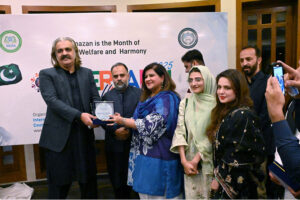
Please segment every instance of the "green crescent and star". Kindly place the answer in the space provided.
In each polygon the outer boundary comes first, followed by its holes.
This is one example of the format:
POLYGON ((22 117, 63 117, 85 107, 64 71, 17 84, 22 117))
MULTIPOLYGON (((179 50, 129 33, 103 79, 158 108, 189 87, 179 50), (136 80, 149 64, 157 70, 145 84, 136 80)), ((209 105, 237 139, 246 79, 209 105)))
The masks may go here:
POLYGON ((13 84, 17 83, 22 80, 21 70, 20 72, 18 65, 14 64, 11 64, 9 65, 0 66, 0 86, 5 85, 13 84))

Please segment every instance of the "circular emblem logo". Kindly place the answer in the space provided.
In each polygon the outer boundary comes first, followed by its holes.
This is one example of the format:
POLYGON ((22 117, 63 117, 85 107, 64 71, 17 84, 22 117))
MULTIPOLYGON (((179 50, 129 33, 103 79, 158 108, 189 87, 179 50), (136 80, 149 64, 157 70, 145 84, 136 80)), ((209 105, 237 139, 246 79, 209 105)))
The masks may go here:
POLYGON ((198 41, 198 37, 197 33, 194 29, 190 28, 184 28, 183 31, 182 29, 178 35, 178 41, 180 45, 184 48, 188 49, 192 48, 196 45, 198 41))
POLYGON ((1 48, 5 51, 9 53, 13 53, 17 51, 21 48, 22 43, 22 39, 18 33, 14 31, 10 30, 6 30, 8 31, 4 31, 0 36, 0 48, 1 48))

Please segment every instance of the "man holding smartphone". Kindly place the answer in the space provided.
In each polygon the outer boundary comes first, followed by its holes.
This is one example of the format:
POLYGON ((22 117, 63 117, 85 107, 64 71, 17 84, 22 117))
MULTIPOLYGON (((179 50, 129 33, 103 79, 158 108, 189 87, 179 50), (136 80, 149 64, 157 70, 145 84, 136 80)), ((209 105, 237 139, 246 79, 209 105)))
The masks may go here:
MULTIPOLYGON (((276 147, 281 158, 284 167, 286 171, 289 176, 294 182, 300 184, 300 147, 299 140, 295 137, 290 128, 287 121, 285 120, 284 115, 282 109, 285 103, 285 99, 282 93, 279 85, 277 80, 273 77, 268 80, 267 90, 265 94, 267 101, 269 113, 273 124, 273 129, 276 147)), ((286 88, 293 87, 300 89, 300 67, 296 70, 292 68, 284 63, 279 61, 279 62, 284 68, 287 73, 287 76, 285 76, 285 84, 286 88)), ((295 123, 298 130, 300 129, 300 96, 299 94, 293 98, 295 98, 295 123)), ((288 188, 295 198, 300 198, 300 190, 295 192, 292 188, 288 188)), ((272 176, 274 181, 278 182, 274 176, 272 176)), ((299 67, 300 65, 300 59, 299 61, 299 67)))
MULTIPOLYGON (((273 137, 271 123, 268 113, 265 95, 264 95, 266 90, 267 82, 269 75, 264 74, 260 69, 260 65, 262 61, 261 54, 260 50, 254 46, 247 46, 241 49, 240 56, 240 63, 243 71, 247 80, 250 90, 250 96, 253 101, 254 105, 254 109, 259 117, 260 118, 262 131, 266 146, 266 151, 268 155, 267 163, 266 167, 266 171, 268 171, 267 166, 272 163, 274 159, 275 149, 274 139, 273 137)), ((283 191, 284 191, 282 187, 278 186, 271 181, 269 177, 268 177, 265 184, 267 193, 267 199, 276 199, 283 195, 283 191)))

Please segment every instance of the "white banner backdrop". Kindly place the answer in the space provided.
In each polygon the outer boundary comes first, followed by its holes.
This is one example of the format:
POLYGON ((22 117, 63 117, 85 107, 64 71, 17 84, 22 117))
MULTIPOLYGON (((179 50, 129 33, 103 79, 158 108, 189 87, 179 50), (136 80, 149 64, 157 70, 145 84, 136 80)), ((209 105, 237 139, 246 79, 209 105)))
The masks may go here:
MULTIPOLYGON (((20 15, 0 15, 0 91, 1 95, 0 102, 0 146, 38 143, 46 111, 46 106, 39 91, 38 73, 41 69, 52 67, 50 60, 51 46, 53 41, 58 37, 67 36, 71 37, 77 42, 83 63, 82 65, 93 70, 95 80, 101 96, 104 88, 111 84, 110 67, 117 62, 124 62, 130 68, 130 84, 140 88, 141 70, 147 65, 153 62, 158 62, 162 64, 170 71, 171 75, 177 86, 177 91, 183 96, 188 88, 186 72, 185 74, 181 58, 188 50, 197 49, 202 52, 206 64, 210 69, 216 75, 227 68, 227 13, 102 13, 100 14, 64 14, 20 15)), ((97 139, 103 139, 103 128, 96 128, 97 139)))

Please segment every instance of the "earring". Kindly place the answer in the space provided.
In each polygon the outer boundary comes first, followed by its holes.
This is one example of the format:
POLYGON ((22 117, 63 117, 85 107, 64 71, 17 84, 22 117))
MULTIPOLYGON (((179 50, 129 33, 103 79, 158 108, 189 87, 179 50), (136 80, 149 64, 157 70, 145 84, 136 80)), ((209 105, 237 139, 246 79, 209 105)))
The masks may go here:
POLYGON ((164 82, 162 82, 161 85, 161 89, 165 88, 164 87, 164 82))

